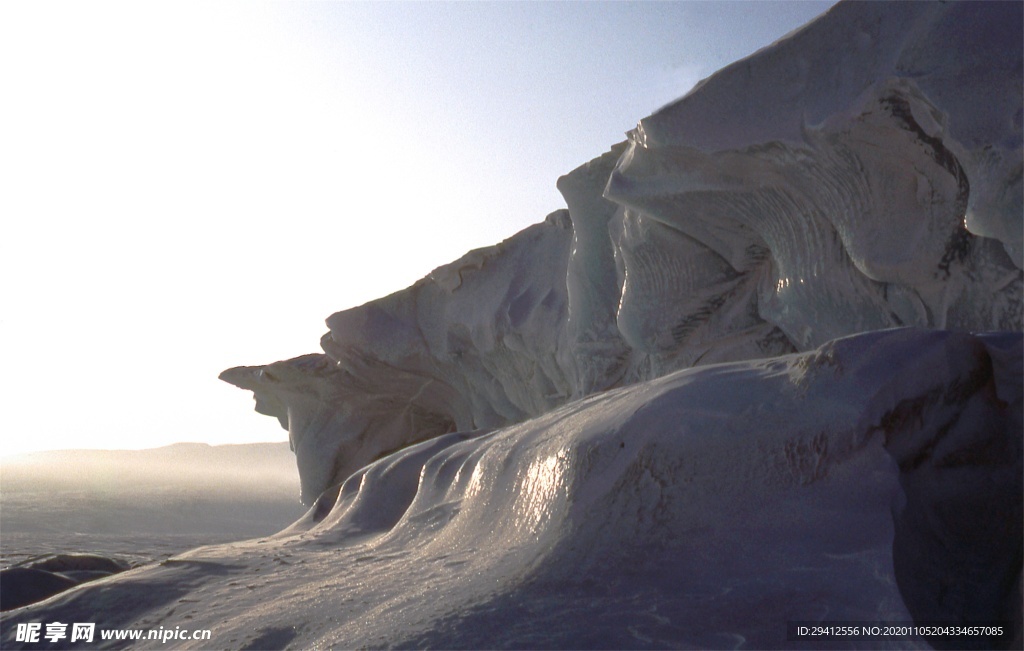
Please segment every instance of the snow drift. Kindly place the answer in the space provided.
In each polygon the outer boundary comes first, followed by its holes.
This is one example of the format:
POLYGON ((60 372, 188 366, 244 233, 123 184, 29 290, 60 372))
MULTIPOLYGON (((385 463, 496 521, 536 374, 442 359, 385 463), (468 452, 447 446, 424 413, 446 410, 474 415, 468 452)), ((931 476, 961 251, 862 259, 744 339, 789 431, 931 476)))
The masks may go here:
MULTIPOLYGON (((272 539, 203 548, 65 593, 39 605, 12 612, 4 623, 5 649, 18 623, 37 621, 96 621, 107 627, 211 629, 213 641, 176 640, 178 648, 421 648, 761 648, 785 646, 789 621, 1007 622, 1019 628, 1021 521, 1021 336, 897 329, 839 339, 809 353, 692 368, 569 403, 542 416, 496 430, 445 434, 402 450, 366 466, 320 497, 303 519, 272 539)), ((993 648, 1011 640, 989 636, 937 638, 935 646, 993 648)), ((793 646, 819 648, 843 644, 820 639, 793 646)), ((924 641, 909 639, 893 646, 927 648, 924 641)))
POLYGON ((810 25, 702 82, 689 95, 640 122, 626 140, 558 181, 569 207, 492 248, 476 250, 394 295, 330 316, 321 354, 223 372, 223 379, 254 392, 259 412, 277 417, 289 431, 309 512, 274 538, 200 550, 80 588, 4 618, 5 645, 20 621, 98 621, 109 627, 175 625, 214 630, 213 647, 762 647, 857 645, 843 640, 786 641, 787 621, 884 621, 1005 622, 1007 635, 896 640, 893 646, 988 647, 1019 643, 1021 630, 1022 470, 1022 4, 843 3, 810 25))

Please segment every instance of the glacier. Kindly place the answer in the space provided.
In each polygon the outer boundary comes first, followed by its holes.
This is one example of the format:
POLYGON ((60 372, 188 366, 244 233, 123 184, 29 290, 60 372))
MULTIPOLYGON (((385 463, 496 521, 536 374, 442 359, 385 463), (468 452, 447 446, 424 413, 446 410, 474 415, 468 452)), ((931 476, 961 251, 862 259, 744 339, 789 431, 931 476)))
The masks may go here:
POLYGON ((1024 4, 1018 3, 843 3, 801 29, 701 82, 689 94, 649 116, 610 150, 557 180, 568 207, 502 242, 440 267, 406 290, 330 316, 319 354, 224 371, 222 379, 254 393, 257 411, 279 419, 296 455, 306 516, 274 537, 197 550, 83 586, 0 617, 3 647, 17 648, 16 624, 37 621, 96 621, 109 628, 175 626, 212 629, 214 641, 181 641, 180 648, 442 647, 453 648, 1019 648, 1024 535, 1022 340, 1022 156, 1024 4), (787 622, 1001 622, 1003 636, 909 638, 893 640, 787 639, 787 622))

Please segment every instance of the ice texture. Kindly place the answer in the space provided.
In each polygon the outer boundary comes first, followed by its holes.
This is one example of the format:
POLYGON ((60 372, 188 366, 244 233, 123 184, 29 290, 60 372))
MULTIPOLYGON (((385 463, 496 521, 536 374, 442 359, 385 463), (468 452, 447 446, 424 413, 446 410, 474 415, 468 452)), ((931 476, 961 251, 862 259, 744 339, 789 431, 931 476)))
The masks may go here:
POLYGON ((642 120, 625 140, 557 181, 568 207, 501 243, 438 268, 410 288, 329 317, 321 354, 225 371, 222 379, 254 392, 258 410, 282 421, 297 457, 307 515, 273 538, 194 551, 5 615, 1 632, 6 649, 18 621, 102 621, 113 627, 180 621, 214 631, 214 639, 180 647, 697 648, 857 647, 984 648, 1021 644, 1022 454, 1022 10, 1022 3, 841 3, 815 22, 703 81, 685 97, 642 120), (1005 622, 1009 636, 860 642, 837 639, 787 642, 786 621, 1005 622))
POLYGON ((380 455, 440 434, 510 424, 548 411, 572 398, 574 382, 571 355, 566 337, 567 299, 565 272, 573 234, 567 212, 561 211, 494 247, 473 251, 457 261, 437 269, 410 288, 351 310, 338 313, 327 319, 330 330, 321 341, 325 354, 314 354, 259 367, 240 367, 223 372, 222 379, 255 392, 258 411, 278 417, 288 432, 300 469, 302 497, 306 503, 380 455))

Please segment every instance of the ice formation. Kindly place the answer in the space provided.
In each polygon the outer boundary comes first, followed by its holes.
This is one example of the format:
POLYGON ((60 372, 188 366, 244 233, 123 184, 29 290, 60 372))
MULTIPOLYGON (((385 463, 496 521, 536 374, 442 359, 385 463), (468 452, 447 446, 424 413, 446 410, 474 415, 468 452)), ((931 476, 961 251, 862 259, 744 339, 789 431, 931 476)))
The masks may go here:
POLYGON ((759 358, 811 349, 837 337, 882 328, 913 325, 964 331, 1022 329, 1022 97, 1019 4, 841 3, 809 27, 714 75, 685 97, 643 120, 624 143, 558 180, 568 208, 496 246, 479 250, 438 269, 409 289, 329 317, 322 354, 224 372, 223 379, 255 392, 259 411, 277 416, 291 435, 307 502, 382 453, 447 432, 501 426, 540 415, 570 400, 698 364, 759 358))
MULTIPOLYGON (((4 617, 5 646, 16 623, 49 619, 108 622, 111 627, 181 623, 215 631, 214 647, 644 647, 759 648, 787 646, 787 620, 1006 622, 1008 637, 897 640, 897 648, 1021 644, 1022 446, 1022 8, 1020 3, 842 3, 806 27, 703 81, 690 94, 641 121, 626 141, 557 181, 568 207, 496 246, 471 252, 405 290, 329 317, 321 354, 224 372, 223 379, 256 393, 257 409, 282 421, 297 457, 307 516, 272 539, 200 550, 70 592, 4 617)), ((857 643, 815 639, 814 648, 857 643)))

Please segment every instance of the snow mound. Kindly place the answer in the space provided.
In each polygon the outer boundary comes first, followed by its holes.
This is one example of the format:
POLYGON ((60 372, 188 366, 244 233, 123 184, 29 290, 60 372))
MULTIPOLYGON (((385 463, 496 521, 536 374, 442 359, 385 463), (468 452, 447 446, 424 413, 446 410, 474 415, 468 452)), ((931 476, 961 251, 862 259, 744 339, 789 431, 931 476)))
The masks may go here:
MULTIPOLYGON (((200 549, 13 613, 3 626, 6 636, 25 620, 102 621, 113 627, 184 621, 192 628, 211 628, 215 638, 181 648, 244 648, 259 641, 281 640, 298 647, 585 648, 764 648, 784 646, 788 621, 1006 621, 1014 620, 1022 543, 1021 367, 1024 342, 1019 334, 985 336, 899 328, 840 339, 807 353, 681 370, 657 379, 583 398, 521 423, 496 430, 441 435, 375 461, 323 495, 301 521, 271 539, 200 549)), ((937 641, 980 649, 1005 644, 1006 639, 961 638, 937 641)), ((905 640, 896 645, 927 648, 924 640, 905 640)))

